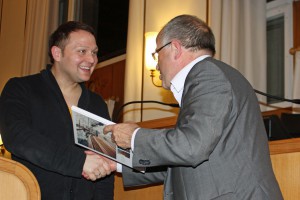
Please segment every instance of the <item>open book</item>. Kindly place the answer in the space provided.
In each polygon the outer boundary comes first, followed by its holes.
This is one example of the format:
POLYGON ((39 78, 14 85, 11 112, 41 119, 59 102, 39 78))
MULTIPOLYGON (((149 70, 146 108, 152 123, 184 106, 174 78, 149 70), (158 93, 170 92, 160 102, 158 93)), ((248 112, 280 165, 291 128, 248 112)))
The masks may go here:
POLYGON ((82 109, 75 106, 71 106, 73 122, 74 135, 75 143, 80 146, 102 155, 127 166, 132 167, 132 151, 127 149, 123 149, 119 147, 111 141, 111 133, 103 134, 103 129, 105 125, 114 124, 114 123, 108 120, 82 109))

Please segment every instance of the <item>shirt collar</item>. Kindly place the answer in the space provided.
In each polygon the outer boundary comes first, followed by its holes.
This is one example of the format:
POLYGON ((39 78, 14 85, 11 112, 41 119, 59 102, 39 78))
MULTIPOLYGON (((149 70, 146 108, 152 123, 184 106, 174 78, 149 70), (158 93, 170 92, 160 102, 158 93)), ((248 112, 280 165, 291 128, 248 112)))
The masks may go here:
POLYGON ((210 55, 204 55, 197 58, 181 69, 175 76, 171 81, 171 86, 170 88, 173 94, 179 105, 180 107, 181 105, 181 101, 184 85, 186 78, 188 74, 195 64, 208 57, 210 57, 210 55))

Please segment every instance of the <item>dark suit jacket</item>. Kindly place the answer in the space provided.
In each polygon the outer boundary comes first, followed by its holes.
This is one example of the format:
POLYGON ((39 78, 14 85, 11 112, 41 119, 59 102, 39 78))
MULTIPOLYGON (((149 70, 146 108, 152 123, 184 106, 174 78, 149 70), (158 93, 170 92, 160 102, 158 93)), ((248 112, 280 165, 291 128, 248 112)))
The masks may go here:
POLYGON ((124 168, 123 176, 125 186, 133 186, 160 182, 164 181, 164 199, 173 200, 208 200, 213 199, 228 200, 278 200, 283 198, 273 172, 269 154, 268 143, 262 118, 257 99, 252 87, 244 77, 234 68, 212 58, 207 58, 195 65, 191 70, 186 78, 178 120, 174 129, 155 130, 147 129, 140 129, 136 135, 134 148, 133 167, 148 167, 145 174, 132 172, 129 168, 124 168), (151 172, 153 166, 168 166, 166 171, 151 172))
MULTIPOLYGON (((66 103, 55 79, 50 70, 51 69, 47 69, 38 74, 20 78, 14 78, 8 81, 2 93, 0 103, 0 112, 1 132, 5 146, 12 154, 12 158, 20 162, 29 168, 35 175, 39 183, 43 200, 77 199, 77 200, 98 199, 113 200, 113 176, 94 182, 85 180, 81 175, 85 158, 84 150, 74 143, 72 120, 66 103)), ((106 105, 102 98, 86 89, 82 83, 82 94, 79 101, 78 106, 103 117, 109 119, 108 110, 106 105)))

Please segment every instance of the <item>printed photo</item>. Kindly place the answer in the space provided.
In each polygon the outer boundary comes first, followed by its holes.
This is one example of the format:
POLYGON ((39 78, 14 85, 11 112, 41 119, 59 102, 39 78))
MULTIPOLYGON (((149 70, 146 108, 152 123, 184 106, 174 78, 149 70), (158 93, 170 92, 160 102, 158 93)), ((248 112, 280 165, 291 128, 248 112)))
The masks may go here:
POLYGON ((114 124, 114 123, 99 116, 93 114, 87 111, 72 105, 72 115, 74 134, 74 139, 76 144, 92 151, 100 154, 127 166, 132 167, 132 151, 129 149, 123 149, 117 146, 111 139, 111 133, 104 134, 103 129, 105 125, 114 124))

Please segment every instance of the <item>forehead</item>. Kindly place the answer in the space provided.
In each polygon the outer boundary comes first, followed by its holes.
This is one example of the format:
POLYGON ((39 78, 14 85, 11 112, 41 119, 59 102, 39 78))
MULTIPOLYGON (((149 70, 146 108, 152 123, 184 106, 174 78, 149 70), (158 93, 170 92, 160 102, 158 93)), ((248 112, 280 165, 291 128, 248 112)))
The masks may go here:
POLYGON ((72 32, 70 33, 69 38, 67 42, 67 46, 68 44, 87 45, 96 45, 96 41, 94 35, 86 31, 82 30, 77 30, 79 31, 72 32))

